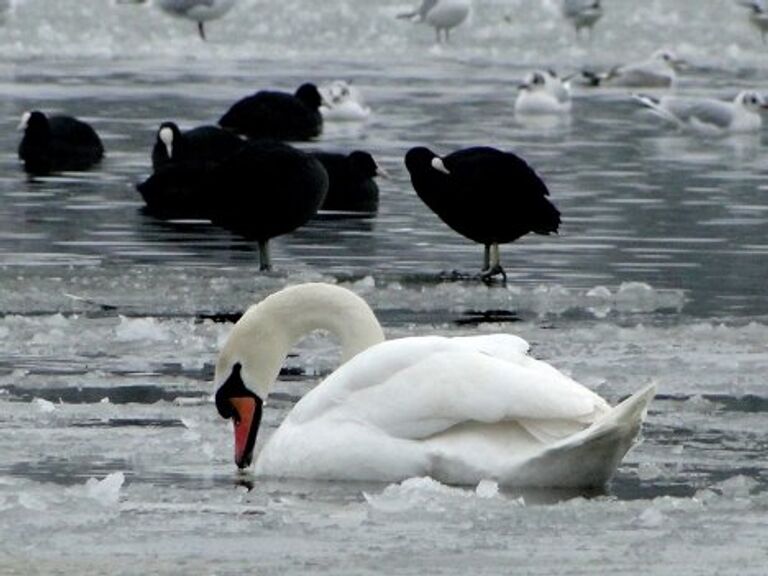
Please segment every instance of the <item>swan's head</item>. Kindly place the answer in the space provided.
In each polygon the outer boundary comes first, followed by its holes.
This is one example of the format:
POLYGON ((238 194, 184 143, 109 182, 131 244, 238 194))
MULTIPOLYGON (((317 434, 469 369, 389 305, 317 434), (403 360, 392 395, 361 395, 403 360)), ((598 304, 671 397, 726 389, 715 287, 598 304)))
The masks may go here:
POLYGON ((277 378, 288 346, 279 336, 279 324, 257 304, 249 309, 235 325, 221 350, 216 363, 214 382, 216 409, 223 418, 232 420, 234 431, 234 459, 238 468, 245 468, 251 464, 262 413, 262 409, 274 382, 277 378))
POLYGON ((262 414, 263 400, 246 386, 243 380, 241 363, 235 363, 231 368, 225 381, 219 386, 215 396, 216 409, 223 418, 231 419, 234 425, 235 447, 235 462, 239 468, 245 468, 251 464, 256 438, 260 425, 262 414))
POLYGON ((235 461, 238 467, 245 468, 251 463, 263 407, 270 391, 279 375, 282 364, 293 344, 314 330, 324 330, 334 335, 341 345, 343 363, 368 348, 384 341, 384 334, 373 312, 364 300, 349 290, 335 285, 316 283, 307 283, 284 288, 250 307, 233 328, 222 348, 216 363, 214 386, 217 411, 222 417, 233 421, 235 441, 235 461))

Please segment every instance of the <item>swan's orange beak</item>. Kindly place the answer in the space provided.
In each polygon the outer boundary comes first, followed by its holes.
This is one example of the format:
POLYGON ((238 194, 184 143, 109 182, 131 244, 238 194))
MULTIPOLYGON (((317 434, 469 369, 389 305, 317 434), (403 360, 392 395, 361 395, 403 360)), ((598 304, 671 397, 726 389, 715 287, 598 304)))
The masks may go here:
POLYGON ((251 463, 256 438, 262 415, 262 403, 257 397, 248 396, 244 397, 233 397, 228 399, 233 409, 232 419, 234 428, 235 449, 234 453, 236 465, 241 469, 248 467, 251 463))
POLYGON ((216 409, 223 418, 232 420, 234 425, 235 447, 235 462, 240 469, 249 466, 251 462, 257 434, 261 422, 263 401, 260 397, 247 389, 243 382, 241 374, 242 366, 239 362, 231 368, 231 372, 226 380, 218 389, 215 395, 215 401, 216 409))

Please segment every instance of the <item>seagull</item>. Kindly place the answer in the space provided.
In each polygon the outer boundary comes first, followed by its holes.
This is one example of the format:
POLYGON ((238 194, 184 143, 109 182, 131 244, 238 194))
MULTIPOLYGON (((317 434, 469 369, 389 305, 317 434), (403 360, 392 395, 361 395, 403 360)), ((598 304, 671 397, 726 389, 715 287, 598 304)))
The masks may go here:
POLYGON ((437 43, 444 41, 448 42, 451 29, 458 26, 466 20, 471 10, 471 0, 422 0, 421 6, 410 12, 398 14, 396 18, 414 20, 418 22, 425 22, 435 28, 437 43), (441 37, 441 30, 444 34, 441 37))
POLYGON ((739 0, 739 4, 751 10, 749 18, 751 23, 761 32, 763 43, 768 43, 768 5, 765 0, 739 0))
POLYGON ((682 128, 686 127, 709 133, 730 133, 759 131, 762 125, 761 110, 768 108, 768 103, 763 95, 753 91, 742 91, 732 102, 705 98, 688 98, 673 96, 664 96, 658 99, 645 95, 634 94, 633 98, 648 108, 654 113, 682 128))
POLYGON ((571 108, 571 95, 569 83, 565 82, 553 71, 539 70, 528 74, 520 85, 514 108, 517 114, 559 114, 569 112, 571 108))
POLYGON ((597 21, 603 17, 603 9, 600 0, 563 0, 562 9, 563 16, 570 21, 571 21, 575 28, 578 37, 582 28, 586 28, 590 34, 597 21))
POLYGON ((658 50, 647 59, 643 61, 617 66, 604 73, 597 73, 584 70, 583 75, 592 86, 603 86, 659 88, 671 87, 676 81, 678 70, 688 63, 684 60, 678 57, 668 50, 658 50))
POLYGON ((336 80, 317 87, 323 101, 320 111, 324 119, 328 120, 351 121, 363 121, 368 119, 371 113, 370 107, 366 106, 361 93, 358 88, 343 80, 336 80))
MULTIPOLYGON (((165 12, 173 16, 186 18, 197 23, 198 31, 200 36, 204 41, 206 38, 204 24, 207 21, 216 19, 222 16, 232 8, 237 0, 154 0, 154 4, 165 12)), ((117 0, 117 4, 145 4, 149 0, 117 0)))

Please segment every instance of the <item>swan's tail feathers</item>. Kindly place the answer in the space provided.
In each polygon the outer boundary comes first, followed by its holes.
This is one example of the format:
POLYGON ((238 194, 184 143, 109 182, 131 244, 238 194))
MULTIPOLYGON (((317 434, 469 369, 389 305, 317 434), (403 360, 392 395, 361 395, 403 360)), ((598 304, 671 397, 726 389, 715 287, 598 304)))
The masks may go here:
POLYGON ((595 423, 591 428, 615 425, 634 429, 638 431, 647 413, 647 409, 656 392, 656 384, 650 384, 626 399, 616 406, 595 423))
POLYGON ((655 385, 650 385, 620 403, 588 428, 554 444, 538 455, 521 463, 515 463, 499 480, 501 484, 524 486, 545 486, 568 488, 600 488, 609 481, 622 459, 635 443, 650 402, 655 394, 655 385))

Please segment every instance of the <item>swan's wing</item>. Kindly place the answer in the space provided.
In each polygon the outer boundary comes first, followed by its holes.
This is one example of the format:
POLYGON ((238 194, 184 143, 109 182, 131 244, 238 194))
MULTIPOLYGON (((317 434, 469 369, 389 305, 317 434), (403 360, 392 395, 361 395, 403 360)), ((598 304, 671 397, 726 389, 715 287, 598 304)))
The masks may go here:
POLYGON ((572 429, 572 424, 588 425, 609 408, 604 400, 547 364, 520 354, 521 339, 515 339, 516 351, 505 351, 507 358, 500 358, 491 353, 501 342, 492 338, 468 339, 451 339, 435 337, 421 337, 385 342, 360 354, 338 370, 303 398, 289 415, 291 422, 298 424, 317 418, 344 421, 353 420, 378 429, 389 436, 407 439, 424 439, 466 422, 518 422, 534 436, 558 436, 557 431, 564 428, 572 429))

